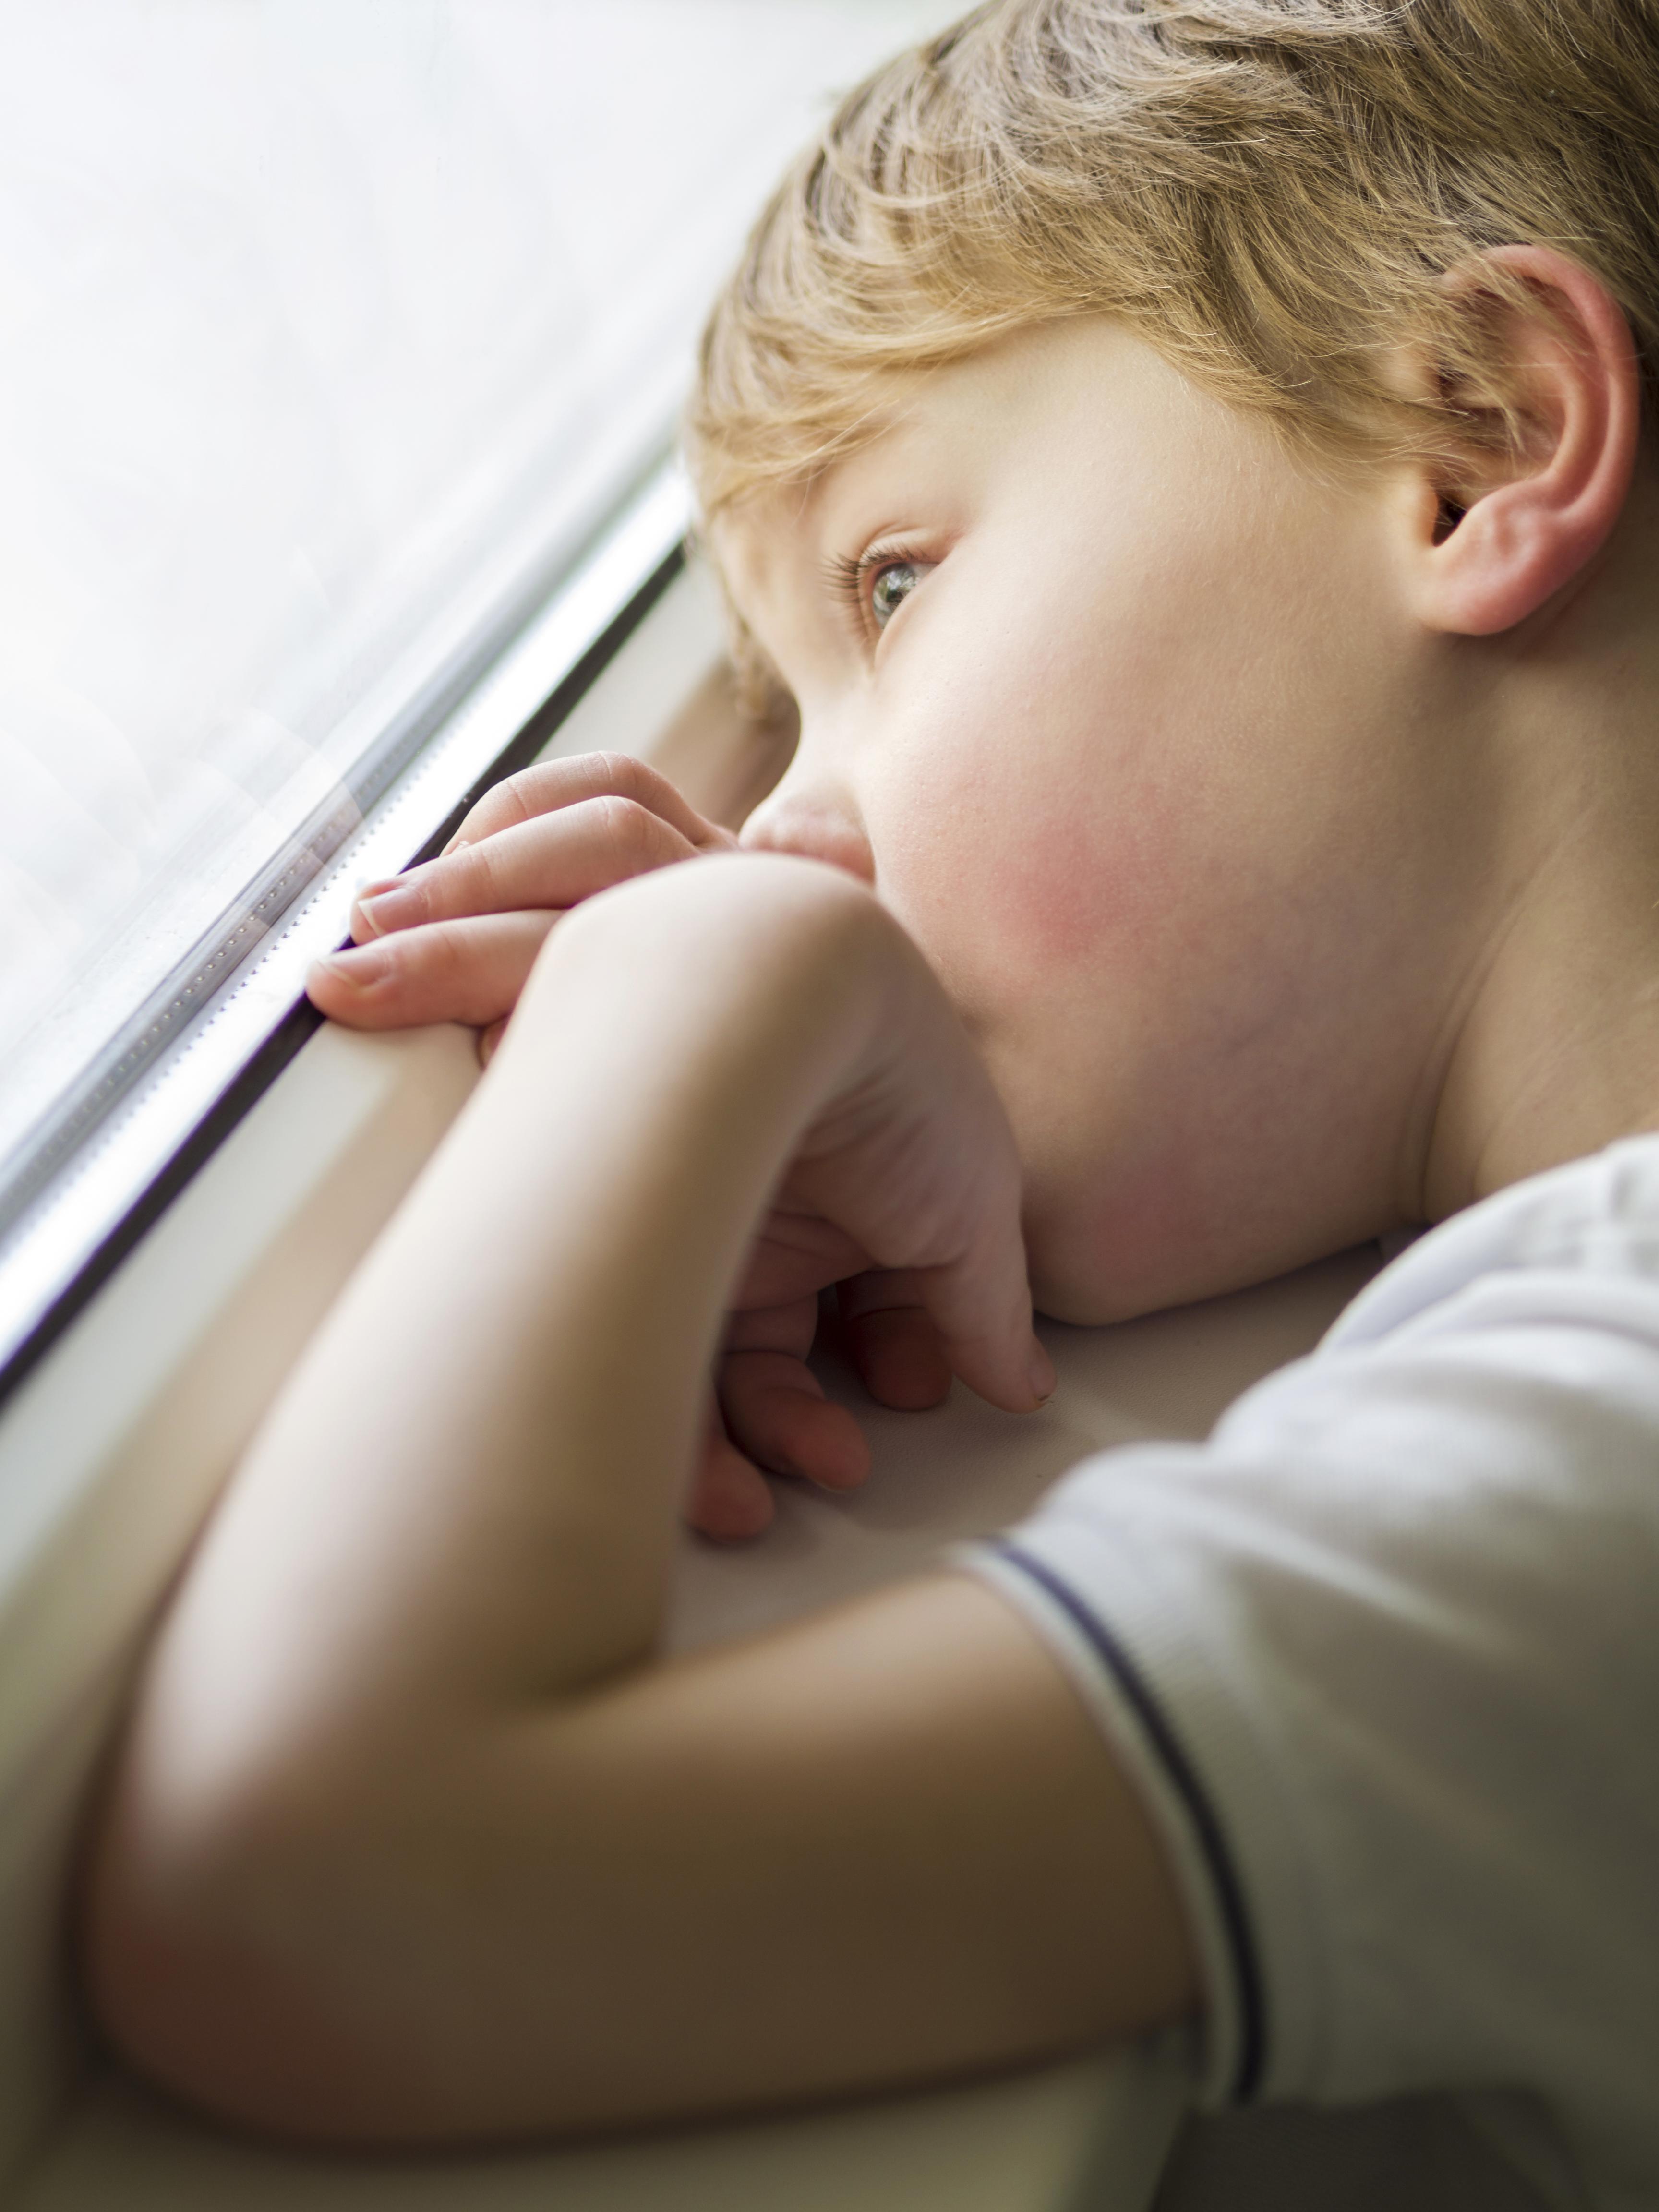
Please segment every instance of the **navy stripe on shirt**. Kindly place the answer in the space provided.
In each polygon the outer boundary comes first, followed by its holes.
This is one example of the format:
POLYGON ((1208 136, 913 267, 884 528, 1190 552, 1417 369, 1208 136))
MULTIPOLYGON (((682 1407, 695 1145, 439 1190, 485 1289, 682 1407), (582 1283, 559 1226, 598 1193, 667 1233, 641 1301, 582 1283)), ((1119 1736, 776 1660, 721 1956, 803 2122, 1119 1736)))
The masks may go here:
POLYGON ((1008 1540, 999 1540, 990 1548, 1041 1586, 1066 1613, 1112 1674, 1185 1806, 1212 1884, 1232 1964, 1240 2021, 1240 2051, 1231 2094, 1235 2101, 1247 2101, 1255 2094, 1265 2069, 1267 2039, 1264 1994, 1256 1950, 1242 1887, 1222 1827, 1206 1791, 1164 1714, 1121 1645, 1045 1565, 1008 1540))

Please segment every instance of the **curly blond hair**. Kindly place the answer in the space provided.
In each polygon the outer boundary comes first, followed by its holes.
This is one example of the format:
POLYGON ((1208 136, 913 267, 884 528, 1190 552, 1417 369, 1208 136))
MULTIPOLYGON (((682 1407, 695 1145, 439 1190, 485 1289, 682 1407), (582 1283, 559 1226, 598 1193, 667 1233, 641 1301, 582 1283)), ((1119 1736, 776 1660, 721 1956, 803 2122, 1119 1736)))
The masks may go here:
POLYGON ((708 325, 688 427, 689 456, 706 519, 767 484, 812 477, 872 434, 893 374, 946 362, 1018 327, 1090 313, 1116 317, 1212 393, 1270 418, 1307 452, 1346 459, 1502 441, 1515 434, 1510 395, 1492 386, 1474 319, 1442 279, 1482 249, 1509 242, 1547 243, 1585 264, 1623 307, 1641 357, 1650 416, 1659 355, 1659 0, 994 0, 934 40, 895 58, 850 94, 769 201, 708 325), (1437 372, 1413 387, 1398 374, 1401 346, 1417 346, 1437 372))

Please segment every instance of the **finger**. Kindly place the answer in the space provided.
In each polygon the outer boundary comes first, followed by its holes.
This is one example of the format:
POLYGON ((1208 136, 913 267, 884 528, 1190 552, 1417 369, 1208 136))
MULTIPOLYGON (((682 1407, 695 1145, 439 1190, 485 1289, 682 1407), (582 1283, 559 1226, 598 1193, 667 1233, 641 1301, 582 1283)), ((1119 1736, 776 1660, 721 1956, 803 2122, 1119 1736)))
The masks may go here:
POLYGON ((747 1309, 732 1314, 728 1320, 724 1347, 725 1352, 784 1352, 803 1361, 811 1350, 818 1323, 818 1299, 813 1293, 772 1304, 747 1309))
POLYGON ((775 1309, 857 1273, 868 1266, 868 1254, 847 1232, 814 1211, 775 1206, 761 1226, 752 1243, 732 1302, 742 1311, 775 1309))
POLYGON ((555 913, 535 912, 484 916, 418 929, 331 954, 314 963, 307 979, 307 994, 326 1016, 348 1026, 380 1030, 453 1020, 479 1027, 496 1022, 512 1011, 544 939, 559 916, 555 913))
POLYGON ((605 795, 525 822, 408 872, 385 888, 365 888, 352 909, 352 935, 360 943, 414 927, 472 915, 571 907, 609 885, 693 856, 696 848, 677 829, 632 799, 605 795))
POLYGON ((848 1352, 864 1385, 878 1403, 905 1410, 922 1410, 940 1404, 949 1394, 953 1375, 935 1323, 922 1304, 914 1279, 908 1271, 870 1271, 838 1285, 838 1301, 848 1352))
POLYGON ((686 1522, 701 1534, 718 1540, 732 1541, 752 1538, 769 1525, 775 1510, 772 1490, 763 1474, 729 1441, 717 1419, 711 1422, 702 1458, 694 1476, 685 1510, 686 1522))
POLYGON ((666 778, 644 763, 627 754, 600 750, 538 763, 495 785, 470 811, 445 849, 447 854, 537 817, 608 793, 634 800, 659 817, 700 850, 721 849, 736 842, 732 835, 699 815, 666 778))
POLYGON ((1044 1403, 1057 1386, 1053 1364, 1034 1331, 1032 1309, 1017 1224, 985 1222, 963 1257, 951 1265, 915 1270, 917 1289, 939 1330, 945 1358, 954 1373, 986 1401, 1009 1412, 1030 1412, 1044 1403))
POLYGON ((799 1476, 826 1488, 847 1491, 867 1480, 871 1467, 869 1447, 855 1419, 847 1409, 826 1400, 817 1379, 801 1361, 781 1352, 728 1353, 720 1370, 720 1402, 731 1440, 751 1462, 775 1473, 799 1476))
POLYGON ((484 1028, 479 1034, 477 1048, 480 1067, 487 1067, 496 1052, 507 1029, 510 1017, 504 1017, 484 1028))

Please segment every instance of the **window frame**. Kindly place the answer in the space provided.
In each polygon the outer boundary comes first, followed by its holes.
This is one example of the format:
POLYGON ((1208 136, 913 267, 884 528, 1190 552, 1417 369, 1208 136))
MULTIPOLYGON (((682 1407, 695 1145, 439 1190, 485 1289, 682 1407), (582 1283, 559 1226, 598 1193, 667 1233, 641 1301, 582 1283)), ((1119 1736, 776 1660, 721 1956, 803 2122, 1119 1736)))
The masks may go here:
POLYGON ((681 570, 691 507, 688 483, 658 434, 645 471, 636 469, 549 591, 544 581, 531 609, 501 599, 416 693, 385 717, 356 821, 335 805, 271 866, 269 881, 238 905, 146 1003, 77 1084, 26 1169, 33 1184, 0 1231, 0 1406, 14 1391, 313 1035, 321 1020, 302 994, 311 960, 346 941, 351 897, 363 879, 397 873, 439 851, 477 797, 540 752, 681 570))

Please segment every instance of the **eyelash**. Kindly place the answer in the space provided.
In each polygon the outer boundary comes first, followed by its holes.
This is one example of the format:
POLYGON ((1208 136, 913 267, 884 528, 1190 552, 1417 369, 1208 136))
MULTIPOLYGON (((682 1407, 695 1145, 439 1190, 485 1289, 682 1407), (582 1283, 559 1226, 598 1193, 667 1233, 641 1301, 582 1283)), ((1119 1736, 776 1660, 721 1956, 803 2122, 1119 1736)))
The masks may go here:
POLYGON ((907 562, 921 566, 921 556, 912 550, 889 544, 878 544, 855 557, 833 556, 828 565, 829 582, 836 597, 849 611, 861 638, 880 635, 869 605, 867 586, 884 568, 907 562))

